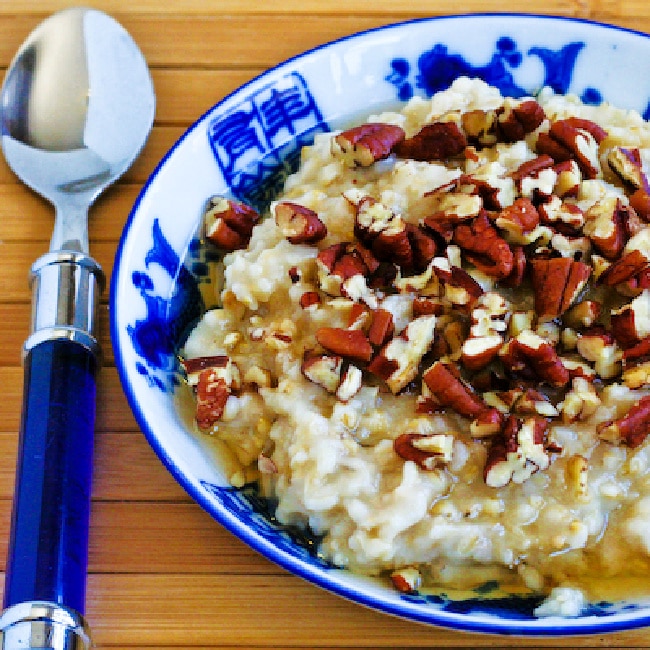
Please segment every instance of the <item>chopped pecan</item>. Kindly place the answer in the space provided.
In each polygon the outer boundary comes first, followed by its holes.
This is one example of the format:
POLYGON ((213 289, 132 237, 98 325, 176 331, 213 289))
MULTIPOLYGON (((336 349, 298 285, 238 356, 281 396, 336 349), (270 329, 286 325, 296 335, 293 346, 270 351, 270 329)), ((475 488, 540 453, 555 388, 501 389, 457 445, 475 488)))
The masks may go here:
POLYGON ((624 348, 628 348, 637 344, 650 334, 650 290, 646 289, 629 303, 618 309, 612 311, 610 316, 612 333, 617 342, 624 348))
POLYGON ((542 417, 554 417, 558 415, 558 411, 544 394, 532 388, 516 388, 505 392, 499 393, 499 397, 508 407, 511 413, 519 415, 538 415, 542 417))
POLYGON ((624 350, 623 355, 624 360, 628 361, 632 361, 646 357, 650 357, 650 336, 640 341, 635 345, 624 350))
POLYGON ((361 370, 357 367, 353 365, 349 365, 343 372, 340 383, 336 391, 336 397, 343 402, 347 402, 351 399, 358 393, 362 386, 363 375, 361 370))
POLYGON ((490 222, 486 214, 482 214, 470 224, 461 224, 454 231, 453 241, 463 250, 465 257, 481 271, 497 279, 503 279, 509 276, 512 271, 514 262, 512 251, 506 241, 500 237, 497 231, 490 222))
POLYGON ((478 109, 464 112, 461 116, 461 123, 464 131, 469 141, 482 147, 495 145, 497 141, 496 127, 497 125, 497 114, 496 110, 481 110, 478 109))
POLYGON ((615 444, 619 444, 623 443, 632 448, 636 448, 643 443, 650 432, 650 396, 645 396, 638 401, 623 417, 613 421, 602 423, 596 428, 600 438, 615 444))
POLYGON ((216 355, 212 356, 197 357, 188 359, 181 359, 181 364, 185 372, 188 385, 193 386, 197 385, 201 372, 210 368, 216 368, 225 369, 231 363, 230 358, 226 355, 216 355))
POLYGON ((585 263, 567 258, 562 257, 547 259, 534 259, 530 263, 535 301, 535 310, 538 317, 542 321, 555 319, 570 308, 586 284, 591 274, 591 267, 585 263))
POLYGON ((499 162, 490 162, 483 165, 469 174, 463 174, 459 179, 459 192, 471 196, 477 195, 481 199, 483 207, 488 210, 501 210, 513 203, 516 197, 516 189, 513 179, 504 174, 503 168, 499 162))
POLYGON ((314 291, 305 291, 301 296, 299 302, 300 306, 304 309, 307 309, 315 305, 319 305, 321 302, 321 298, 318 292, 314 291))
POLYGON ((434 470, 438 465, 449 463, 452 459, 454 436, 447 434, 435 434, 403 433, 394 440, 394 450, 401 458, 414 462, 423 470, 434 470))
POLYGON ((367 246, 378 260, 392 262, 401 267, 411 268, 413 261, 413 251, 408 228, 402 217, 371 197, 367 196, 360 199, 356 206, 356 213, 354 230, 357 237, 363 245, 367 246))
POLYGON ((431 199, 431 214, 424 219, 424 225, 438 235, 444 241, 450 240, 454 224, 471 219, 479 215, 483 207, 483 198, 477 193, 468 193, 460 191, 452 191, 446 190, 433 192, 428 195, 431 199))
POLYGON ((563 323, 567 326, 578 330, 592 327, 596 322, 600 316, 602 311, 602 307, 600 303, 594 300, 583 300, 569 309, 563 316, 563 323))
POLYGON ((586 419, 593 415, 601 404, 601 401, 594 387, 592 382, 583 377, 574 377, 572 380, 572 386, 565 396, 563 401, 558 405, 561 412, 563 421, 569 423, 586 419))
POLYGON ((604 284, 612 286, 625 282, 642 274, 650 265, 650 227, 644 226, 637 233, 630 237, 623 250, 622 256, 608 267, 600 276, 599 281, 604 284))
POLYGON ((408 271, 412 270, 416 273, 420 273, 424 271, 430 263, 438 251, 438 246, 435 238, 427 233, 423 227, 407 224, 408 237, 412 253, 412 269, 405 269, 408 271))
POLYGON ((603 272, 599 278, 599 283, 609 286, 614 286, 627 281, 637 276, 641 273, 649 266, 650 262, 640 250, 633 250, 622 256, 614 262, 603 272))
POLYGON ((499 334, 490 335, 475 337, 471 337, 465 340, 462 347, 461 362, 466 369, 475 371, 483 368, 491 362, 497 355, 503 343, 503 339, 499 334))
POLYGON ((418 317, 410 322, 399 335, 391 339, 379 352, 368 366, 368 370, 385 381, 391 391, 395 394, 399 392, 416 377, 419 364, 433 342, 435 333, 436 316, 432 315, 418 317))
POLYGON ((368 280, 373 277, 365 260, 370 258, 368 254, 360 255, 361 247, 355 244, 337 243, 324 249, 318 253, 316 260, 319 288, 330 296, 338 296, 343 295, 355 300, 362 300, 368 302, 373 309, 376 301, 368 284, 368 280))
POLYGON ((526 272, 528 267, 528 259, 524 247, 520 245, 511 246, 513 257, 513 266, 510 274, 501 281, 501 285, 505 287, 514 288, 521 286, 526 276, 526 272))
POLYGON ((647 178, 644 186, 636 190, 629 198, 630 205, 641 219, 646 222, 650 222, 650 191, 647 178))
POLYGON ((650 359, 636 363, 626 364, 622 376, 623 383, 630 389, 636 389, 649 386, 650 384, 650 359))
POLYGON ((545 153, 553 157, 556 162, 561 162, 573 158, 577 163, 584 177, 591 179, 596 178, 600 171, 600 166, 598 156, 598 145, 606 135, 602 128, 593 122, 585 119, 570 118, 559 120, 551 124, 548 134, 540 134, 536 147, 538 153, 545 153))
POLYGON ((512 204, 500 211, 495 220, 495 225, 500 229, 505 231, 508 235, 509 241, 520 244, 528 244, 530 242, 526 236, 535 231, 540 221, 540 216, 535 206, 529 198, 519 197, 512 204))
POLYGON ((413 136, 400 142, 395 146, 394 151, 399 157, 422 161, 446 160, 463 154, 468 144, 466 137, 454 121, 447 122, 436 122, 423 126, 421 130, 413 136))
POLYGON ((582 232, 589 237, 597 251, 608 260, 616 259, 620 254, 625 244, 625 232, 624 221, 628 218, 629 206, 624 206, 619 197, 609 196, 598 201, 585 212, 585 221, 582 232))
POLYGON ((449 302, 465 311, 470 310, 483 293, 483 290, 479 283, 474 280, 470 274, 459 266, 452 265, 448 275, 437 268, 436 273, 443 281, 445 289, 445 297, 449 302))
POLYGON ((546 169, 552 169, 555 163, 552 157, 546 154, 542 154, 530 160, 528 160, 523 163, 514 171, 510 175, 517 184, 521 192, 521 182, 524 178, 531 177, 535 177, 542 171, 546 169))
POLYGON ((489 407, 479 413, 470 424, 470 435, 475 438, 484 438, 493 436, 499 433, 503 427, 504 421, 504 416, 499 410, 493 407, 489 407))
POLYGON ((560 387, 566 385, 570 379, 570 375, 553 346, 543 338, 529 330, 524 330, 505 344, 498 354, 506 367, 512 372, 519 373, 525 371, 532 371, 537 378, 554 386, 560 387))
POLYGON ((312 382, 322 387, 330 393, 335 393, 340 385, 343 363, 343 357, 336 355, 319 354, 321 355, 307 355, 304 359, 301 368, 302 374, 312 382))
POLYGON ((420 586, 422 581, 422 577, 419 571, 415 568, 407 567, 392 572, 390 576, 392 584, 397 591, 401 593, 415 593, 420 586))
POLYGON ((284 237, 292 244, 313 244, 323 239, 327 233, 327 229, 325 225, 321 220, 316 212, 302 205, 286 201, 275 204, 274 208, 275 220, 284 237))
POLYGON ((405 136, 404 130, 400 126, 383 123, 366 123, 344 131, 335 137, 334 141, 340 149, 347 164, 352 167, 357 166, 368 167, 377 161, 388 157, 398 143, 404 140, 405 136))
POLYGON ((467 138, 455 122, 434 122, 430 124, 426 124, 413 136, 398 143, 394 150, 399 157, 425 161, 444 160, 463 154, 467 145, 467 138))
POLYGON ((512 103, 507 99, 502 108, 497 111, 498 115, 498 123, 497 128, 499 140, 505 142, 516 142, 523 139, 527 134, 531 133, 540 126, 546 117, 543 109, 536 100, 528 100, 518 103, 512 103))
POLYGON ((206 239, 225 251, 229 252, 246 247, 249 243, 253 228, 261 216, 256 211, 244 203, 223 197, 216 196, 211 198, 204 216, 204 231, 206 239))
POLYGON ((585 332, 580 335, 576 344, 576 348, 579 354, 585 359, 593 363, 596 374, 605 379, 609 379, 614 377, 620 373, 621 369, 621 353, 612 335, 597 328, 585 332))
POLYGON ((636 189, 644 187, 646 181, 639 149, 637 148, 627 148, 618 146, 612 148, 607 155, 607 161, 610 167, 623 182, 636 189))
POLYGON ((328 351, 341 356, 363 362, 369 362, 373 353, 372 347, 365 333, 360 330, 354 330, 332 327, 321 327, 316 332, 316 338, 320 345, 328 351))
POLYGON ((572 202, 564 201, 558 196, 554 194, 546 201, 538 206, 538 211, 541 222, 566 235, 573 235, 580 232, 585 222, 585 216, 583 211, 579 206, 572 202))
POLYGON ((222 418, 228 398, 232 393, 240 388, 241 382, 239 368, 229 357, 220 355, 212 357, 203 357, 195 359, 185 360, 184 365, 188 374, 188 381, 192 382, 196 379, 195 387, 196 393, 196 411, 195 416, 197 424, 201 429, 209 429, 222 418))
POLYGON ((372 311, 372 318, 368 333, 368 337, 371 344, 377 347, 384 345, 392 336, 394 331, 394 327, 393 314, 389 311, 380 308, 372 311))
POLYGON ((494 438, 489 450, 484 471, 484 480, 488 486, 498 488, 506 486, 509 482, 522 483, 530 478, 535 472, 548 468, 550 464, 550 457, 545 442, 548 421, 538 417, 531 417, 524 420, 511 415, 507 418, 502 433, 494 438))
POLYGON ((222 418, 228 398, 231 392, 223 378, 219 376, 214 368, 208 368, 200 373, 196 387, 196 408, 195 417, 198 427, 204 430, 209 429, 222 418))
POLYGON ((554 169, 557 175, 556 182, 554 189, 554 194, 563 199, 569 197, 577 197, 579 192, 580 184, 582 180, 582 175, 579 167, 574 160, 567 160, 563 162, 559 162, 554 165, 554 169))
POLYGON ((423 374, 423 379, 436 402, 442 408, 450 408, 459 414, 469 418, 475 418, 488 408, 481 398, 463 381, 452 372, 447 364, 437 360, 423 374))

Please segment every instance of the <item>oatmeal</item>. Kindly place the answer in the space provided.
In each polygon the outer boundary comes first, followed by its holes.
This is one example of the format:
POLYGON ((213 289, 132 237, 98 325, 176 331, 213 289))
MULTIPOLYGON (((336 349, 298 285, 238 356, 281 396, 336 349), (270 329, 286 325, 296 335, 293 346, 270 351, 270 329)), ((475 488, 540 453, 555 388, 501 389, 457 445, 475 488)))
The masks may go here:
POLYGON ((431 587, 470 589, 492 580, 549 596, 537 615, 576 615, 593 595, 588 577, 647 576, 650 566, 650 343, 650 126, 636 113, 605 105, 594 107, 544 89, 536 98, 511 99, 478 80, 461 79, 430 99, 413 98, 400 112, 386 112, 343 132, 318 135, 266 218, 231 199, 212 198, 205 215, 206 239, 226 251, 219 307, 206 313, 185 344, 182 360, 197 397, 196 426, 228 449, 233 484, 256 481, 263 494, 276 499, 280 522, 307 528, 322 537, 321 552, 334 563, 360 573, 388 576, 402 592, 431 587))

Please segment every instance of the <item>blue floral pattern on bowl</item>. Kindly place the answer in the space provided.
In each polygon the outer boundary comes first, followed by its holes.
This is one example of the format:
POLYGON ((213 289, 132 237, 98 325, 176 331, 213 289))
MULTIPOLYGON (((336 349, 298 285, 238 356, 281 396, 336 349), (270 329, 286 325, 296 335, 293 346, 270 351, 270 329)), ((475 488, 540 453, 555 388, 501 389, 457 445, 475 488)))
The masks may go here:
POLYGON ((362 604, 409 619, 471 631, 514 634, 551 635, 599 633, 650 624, 650 601, 593 603, 576 619, 535 619, 539 598, 493 597, 497 585, 487 583, 469 599, 458 600, 445 595, 401 594, 333 568, 318 555, 318 539, 277 525, 271 505, 249 488, 238 491, 228 486, 218 465, 206 458, 178 414, 176 349, 186 330, 206 307, 200 285, 206 281, 206 262, 196 232, 206 200, 213 194, 232 195, 263 210, 298 163, 300 149, 318 133, 419 95, 429 96, 461 75, 479 77, 513 96, 532 94, 546 84, 559 93, 573 92, 589 104, 604 101, 632 108, 650 119, 650 81, 636 62, 650 58, 650 38, 644 34, 577 20, 521 15, 467 15, 415 21, 355 35, 309 52, 270 70, 220 102, 193 125, 160 164, 144 188, 130 216, 117 255, 111 290, 111 325, 117 365, 129 402, 147 439, 177 480, 221 523, 254 548, 297 575, 362 604))

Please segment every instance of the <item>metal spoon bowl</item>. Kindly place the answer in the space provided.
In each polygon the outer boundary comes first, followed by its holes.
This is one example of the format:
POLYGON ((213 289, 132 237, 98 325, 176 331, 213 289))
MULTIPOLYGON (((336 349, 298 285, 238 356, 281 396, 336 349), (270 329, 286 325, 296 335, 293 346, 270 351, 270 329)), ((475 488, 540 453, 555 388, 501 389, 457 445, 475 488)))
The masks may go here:
POLYGON ((31 274, 33 297, 32 333, 25 344, 25 379, 16 482, 4 595, 4 612, 0 621, 3 648, 87 648, 90 643, 84 616, 95 400, 95 379, 100 351, 95 333, 97 304, 105 280, 101 268, 88 252, 88 209, 101 191, 123 173, 141 151, 152 126, 155 109, 153 86, 145 58, 127 32, 109 16, 94 9, 72 8, 51 15, 30 34, 10 65, 0 94, 1 104, 2 148, 8 165, 26 184, 53 204, 56 216, 50 251, 34 263, 31 274))

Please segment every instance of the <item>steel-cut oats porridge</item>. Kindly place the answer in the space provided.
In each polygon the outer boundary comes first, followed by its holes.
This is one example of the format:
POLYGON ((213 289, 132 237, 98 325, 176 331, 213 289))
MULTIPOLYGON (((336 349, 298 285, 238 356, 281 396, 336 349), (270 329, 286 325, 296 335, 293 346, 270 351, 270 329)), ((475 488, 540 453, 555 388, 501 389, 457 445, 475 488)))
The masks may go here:
POLYGON ((277 500, 277 517, 281 523, 306 527, 322 538, 320 552, 334 563, 360 573, 387 576, 397 590, 410 592, 431 587, 471 589, 492 580, 547 597, 535 614, 576 616, 593 596, 590 578, 645 578, 650 568, 650 280, 650 126, 636 113, 604 105, 596 107, 544 90, 536 97, 508 99, 481 81, 462 78, 430 99, 414 98, 398 112, 385 112, 349 129, 316 136, 266 218, 231 198, 211 197, 204 216, 207 245, 227 250, 217 309, 208 310, 185 344, 182 361, 196 396, 196 426, 220 447, 234 486, 256 481, 262 493, 277 500))

